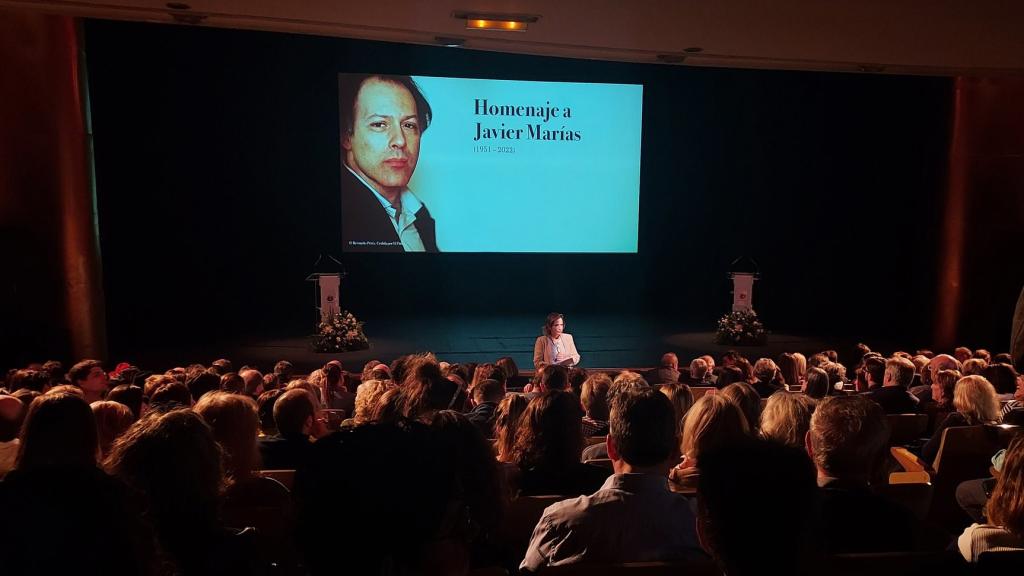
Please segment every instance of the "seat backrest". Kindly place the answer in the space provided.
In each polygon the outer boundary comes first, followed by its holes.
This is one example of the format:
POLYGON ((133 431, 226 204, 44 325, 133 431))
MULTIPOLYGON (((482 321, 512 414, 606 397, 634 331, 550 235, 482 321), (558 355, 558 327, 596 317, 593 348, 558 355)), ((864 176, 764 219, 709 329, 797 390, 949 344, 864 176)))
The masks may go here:
POLYGON ((558 495, 544 495, 542 496, 521 496, 511 501, 506 511, 504 520, 499 530, 498 537, 502 544, 502 548, 506 557, 510 560, 518 562, 524 557, 534 529, 547 507, 567 497, 558 495))
POLYGON ((585 446, 589 446, 606 442, 606 436, 590 436, 585 438, 585 446))
POLYGON ((897 552, 889 553, 842 554, 827 557, 818 573, 833 576, 869 575, 874 576, 921 576, 947 573, 943 569, 949 564, 945 552, 897 552))
POLYGON ((288 490, 292 490, 294 484, 295 470, 260 470, 260 475, 276 480, 285 486, 288 490))
POLYGON ((925 435, 928 424, 928 414, 889 414, 887 417, 891 432, 889 443, 890 446, 895 446, 907 444, 920 439, 925 435))
POLYGON ((701 386, 693 386, 689 388, 692 394, 694 402, 700 399, 704 395, 709 393, 714 394, 716 389, 715 387, 701 386))
POLYGON ((987 551, 979 554, 975 567, 975 574, 979 576, 1003 576, 1011 574, 1021 574, 1024 570, 1024 550, 1014 550, 1012 551, 987 551))
POLYGON ((645 562, 614 564, 577 563, 544 568, 542 573, 554 576, 703 576, 721 576, 722 573, 710 558, 683 561, 661 562, 645 562))
POLYGON ((585 461, 585 465, 586 464, 604 467, 609 469, 613 468, 612 464, 612 460, 607 458, 603 458, 601 459, 590 459, 585 461))
POLYGON ((928 516, 933 494, 933 486, 929 483, 910 484, 874 484, 871 489, 877 494, 910 510, 920 521, 925 521, 928 516))

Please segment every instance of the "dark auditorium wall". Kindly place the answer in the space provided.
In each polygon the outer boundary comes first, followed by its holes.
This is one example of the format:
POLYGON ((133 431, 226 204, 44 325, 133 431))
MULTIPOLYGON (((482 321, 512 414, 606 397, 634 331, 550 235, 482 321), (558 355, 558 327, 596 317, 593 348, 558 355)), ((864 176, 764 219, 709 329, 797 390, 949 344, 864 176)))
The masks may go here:
POLYGON ((244 336, 295 336, 311 330, 313 295, 304 279, 320 251, 341 256, 350 276, 342 284, 343 304, 365 319, 395 314, 534 313, 540 318, 545 312, 657 314, 686 329, 709 329, 729 305, 728 263, 744 253, 759 261, 763 277, 755 290, 755 306, 775 330, 930 343, 936 302, 953 90, 950 78, 690 68, 557 59, 328 38, 145 24, 90 21, 85 26, 95 134, 97 181, 111 345, 116 351, 140 340, 168 343, 244 336), (339 149, 336 74, 342 70, 535 80, 641 83, 645 84, 639 255, 340 254, 339 149))

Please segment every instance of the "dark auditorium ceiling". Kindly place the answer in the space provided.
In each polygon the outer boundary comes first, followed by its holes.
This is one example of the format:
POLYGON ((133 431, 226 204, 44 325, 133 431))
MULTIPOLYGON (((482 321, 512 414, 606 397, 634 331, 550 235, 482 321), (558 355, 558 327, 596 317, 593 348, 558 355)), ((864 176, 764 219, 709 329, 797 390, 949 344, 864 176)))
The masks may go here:
POLYGON ((77 16, 158 22, 195 22, 202 26, 252 29, 424 44, 464 41, 466 49, 649 63, 659 63, 659 55, 674 61, 685 55, 684 65, 923 74, 961 74, 996 75, 1024 73, 1024 1, 1018 0, 418 0, 184 0, 180 3, 151 0, 0 0, 0 8, 31 9, 77 16), (540 16, 525 32, 466 31, 464 21, 452 17, 455 12, 517 14, 540 16))

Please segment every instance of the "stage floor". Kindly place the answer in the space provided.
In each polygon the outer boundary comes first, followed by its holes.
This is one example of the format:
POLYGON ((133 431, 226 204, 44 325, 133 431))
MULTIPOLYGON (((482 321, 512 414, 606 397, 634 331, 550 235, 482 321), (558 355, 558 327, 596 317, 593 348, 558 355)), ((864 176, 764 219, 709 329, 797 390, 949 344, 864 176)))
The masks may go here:
MULTIPOLYGON (((367 360, 374 359, 389 362, 402 354, 429 351, 448 362, 492 362, 501 356, 511 356, 522 369, 531 369, 533 346, 544 317, 524 316, 466 317, 377 319, 366 322, 365 331, 371 342, 370 349, 337 354, 319 354, 310 349, 308 335, 263 339, 256 338, 217 346, 219 353, 210 358, 208 349, 198 360, 207 363, 220 356, 231 358, 237 367, 246 363, 268 371, 279 360, 289 360, 301 371, 314 370, 333 358, 340 360, 348 371, 358 371, 367 360)), ((566 331, 572 334, 582 358, 581 365, 588 368, 652 367, 657 365, 662 354, 670 351, 678 354, 682 364, 701 354, 711 354, 717 359, 731 347, 714 344, 714 331, 705 326, 693 327, 670 325, 658 318, 618 315, 580 315, 567 318, 566 331)), ((748 358, 776 357, 783 352, 799 351, 808 354, 828 348, 844 349, 850 345, 846 342, 791 334, 772 333, 765 345, 738 348, 748 358)))

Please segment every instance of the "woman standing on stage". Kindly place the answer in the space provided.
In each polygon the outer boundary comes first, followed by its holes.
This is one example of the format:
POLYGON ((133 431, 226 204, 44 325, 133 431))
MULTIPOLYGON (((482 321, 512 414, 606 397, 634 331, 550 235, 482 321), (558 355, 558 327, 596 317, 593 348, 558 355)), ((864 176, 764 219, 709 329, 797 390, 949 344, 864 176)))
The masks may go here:
POLYGON ((552 313, 547 316, 543 329, 543 335, 537 338, 534 349, 534 368, 539 369, 542 365, 551 364, 560 364, 568 366, 574 366, 578 364, 581 358, 575 347, 572 335, 564 332, 565 323, 563 315, 558 313, 552 313))

